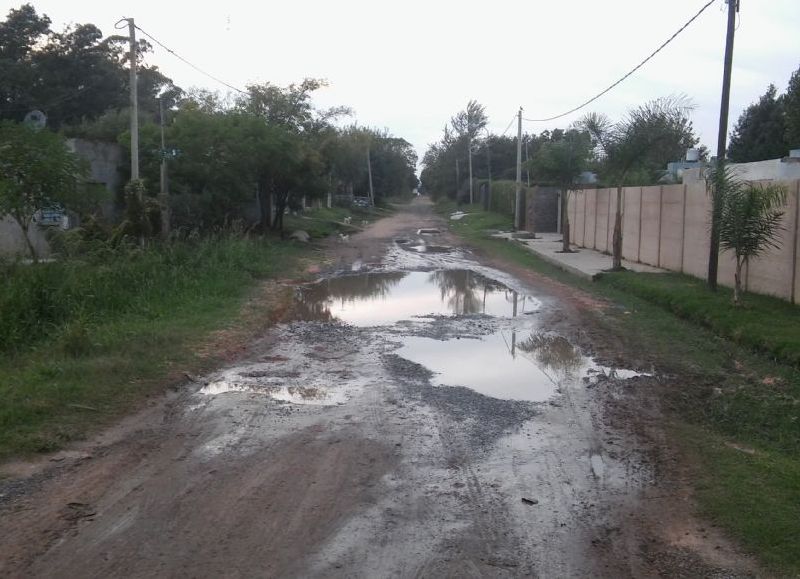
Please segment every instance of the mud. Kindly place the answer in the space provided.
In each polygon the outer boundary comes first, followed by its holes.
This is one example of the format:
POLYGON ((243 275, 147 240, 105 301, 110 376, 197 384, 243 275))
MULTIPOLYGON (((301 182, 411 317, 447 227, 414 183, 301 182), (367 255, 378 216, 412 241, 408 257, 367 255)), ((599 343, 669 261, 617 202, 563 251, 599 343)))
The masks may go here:
POLYGON ((753 564, 717 533, 687 543, 682 529, 697 526, 686 491, 675 471, 652 392, 664 379, 642 358, 617 350, 611 337, 597 336, 586 313, 606 307, 575 291, 503 264, 483 261, 453 238, 427 204, 420 202, 375 224, 344 242, 331 243, 314 283, 296 285, 284 318, 226 367, 192 381, 55 463, 44 460, 1 484, 12 497, 0 505, 0 575, 15 577, 565 577, 750 576, 753 564), (441 247, 448 251, 417 251, 414 246, 441 247))

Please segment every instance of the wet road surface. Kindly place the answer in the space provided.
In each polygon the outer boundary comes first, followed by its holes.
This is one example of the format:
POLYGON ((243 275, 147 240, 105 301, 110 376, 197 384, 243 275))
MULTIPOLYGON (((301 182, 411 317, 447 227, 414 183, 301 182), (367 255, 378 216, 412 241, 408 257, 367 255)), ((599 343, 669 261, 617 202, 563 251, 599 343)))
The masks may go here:
POLYGON ((658 377, 643 369, 603 363, 561 331, 575 306, 482 262, 454 242, 427 205, 419 204, 354 238, 351 246, 331 249, 335 263, 313 283, 295 286, 290 318, 266 331, 244 359, 187 385, 92 443, 90 459, 77 458, 4 509, 2 575, 40 577, 622 577, 726 575, 713 559, 700 563, 696 554, 664 546, 652 527, 669 526, 670 516, 653 514, 651 498, 663 494, 658 463, 648 444, 607 409, 609 397, 618 401, 658 377))

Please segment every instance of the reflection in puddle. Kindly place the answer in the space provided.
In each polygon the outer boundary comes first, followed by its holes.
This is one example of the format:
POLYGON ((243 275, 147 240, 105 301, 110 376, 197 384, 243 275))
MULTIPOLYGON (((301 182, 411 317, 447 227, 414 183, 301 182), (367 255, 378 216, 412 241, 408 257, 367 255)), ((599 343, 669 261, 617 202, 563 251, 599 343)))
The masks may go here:
POLYGON ((432 272, 390 273, 374 273, 338 277, 325 280, 304 289, 298 297, 297 305, 303 318, 317 320, 337 319, 356 326, 374 326, 390 324, 420 316, 483 314, 500 317, 510 317, 538 310, 539 301, 529 296, 521 295, 500 283, 468 270, 443 270, 432 272))

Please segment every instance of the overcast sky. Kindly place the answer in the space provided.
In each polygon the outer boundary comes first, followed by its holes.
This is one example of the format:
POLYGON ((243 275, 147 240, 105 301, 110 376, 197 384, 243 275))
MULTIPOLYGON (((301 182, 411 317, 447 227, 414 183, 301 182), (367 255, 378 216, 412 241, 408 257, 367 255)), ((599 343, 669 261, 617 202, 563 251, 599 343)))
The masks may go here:
MULTIPOLYGON (((93 22, 109 35, 119 17, 135 17, 137 24, 193 63, 235 86, 265 81, 284 85, 307 76, 327 79, 332 84, 315 98, 319 106, 348 105, 354 109, 358 123, 384 128, 411 141, 421 156, 428 144, 437 140, 447 119, 474 98, 486 106, 492 132, 502 133, 520 105, 527 117, 549 117, 576 106, 620 77, 671 35, 703 5, 707 0, 645 0, 469 1, 405 0, 273 1, 231 0, 205 5, 198 2, 83 0, 33 0, 36 10, 50 16, 57 30, 67 23, 93 22)), ((588 108, 618 118, 624 111, 651 98, 685 93, 697 105, 692 119, 702 143, 715 150, 726 20, 724 0, 717 0, 696 22, 634 76, 588 108)), ((731 128, 743 109, 773 83, 783 92, 791 72, 800 66, 800 0, 742 0, 736 39, 731 104, 731 128)), ((195 86, 226 90, 157 47, 147 59, 184 88, 195 86)), ((524 130, 535 132, 569 125, 586 110, 559 121, 524 125, 524 130)), ((0 0, 3 12, 22 3, 0 0)))

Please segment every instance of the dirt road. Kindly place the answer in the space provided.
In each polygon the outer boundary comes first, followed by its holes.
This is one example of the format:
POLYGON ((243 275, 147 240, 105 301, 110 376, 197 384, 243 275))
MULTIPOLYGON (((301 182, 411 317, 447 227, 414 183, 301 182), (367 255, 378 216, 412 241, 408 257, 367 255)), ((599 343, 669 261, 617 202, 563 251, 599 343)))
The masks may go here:
POLYGON ((660 412, 653 392, 660 380, 656 366, 641 353, 621 351, 612 336, 602 335, 591 324, 606 306, 572 289, 506 264, 486 260, 461 247, 424 200, 342 242, 330 243, 317 285, 298 286, 285 319, 250 345, 244 358, 212 375, 192 380, 100 437, 50 459, 14 467, 16 476, 0 485, 0 576, 18 577, 747 577, 753 568, 723 537, 692 517, 688 491, 659 426, 660 412))

